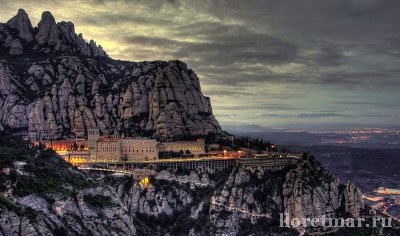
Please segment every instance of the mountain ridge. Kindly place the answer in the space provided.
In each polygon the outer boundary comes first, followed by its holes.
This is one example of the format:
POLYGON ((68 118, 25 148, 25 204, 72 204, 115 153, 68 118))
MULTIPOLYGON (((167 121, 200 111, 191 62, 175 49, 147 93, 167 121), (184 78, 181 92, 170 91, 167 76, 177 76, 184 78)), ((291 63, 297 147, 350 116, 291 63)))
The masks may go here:
POLYGON ((98 45, 91 39, 88 44, 83 38, 82 34, 76 34, 74 24, 71 22, 57 22, 51 12, 47 11, 43 11, 41 19, 36 27, 33 27, 27 13, 23 9, 19 9, 17 14, 5 24, 2 24, 2 30, 5 35, 5 47, 9 49, 8 53, 11 55, 20 55, 24 54, 24 49, 31 50, 36 53, 43 53, 48 54, 53 52, 76 53, 87 56, 88 56, 109 58, 108 57, 101 45, 98 45))
POLYGON ((0 118, 2 126, 22 130, 23 135, 31 139, 55 139, 75 137, 85 137, 88 128, 99 128, 102 133, 111 134, 116 131, 128 135, 138 135, 156 137, 176 138, 187 135, 202 135, 221 132, 221 127, 213 115, 210 99, 202 94, 199 79, 193 70, 189 69, 185 63, 177 60, 173 61, 132 62, 113 60, 92 40, 86 44, 81 34, 77 35, 71 22, 56 22, 51 12, 44 12, 38 26, 33 28, 26 12, 20 8, 17 15, 4 24, 0 24, 0 79, 0 118))
MULTIPOLYGON (((157 175, 149 178, 149 185, 144 185, 128 176, 122 177, 105 176, 101 178, 89 178, 89 173, 84 174, 70 164, 63 161, 53 150, 35 146, 29 146, 29 142, 22 141, 0 131, 0 165, 11 166, 9 175, 0 175, 0 233, 7 235, 193 235, 256 235, 274 233, 285 235, 297 235, 312 231, 312 228, 295 227, 289 228, 279 226, 279 214, 284 214, 291 218, 317 217, 358 217, 365 211, 361 193, 352 183, 343 184, 323 167, 310 155, 304 155, 296 164, 277 171, 271 171, 267 168, 236 166, 221 171, 200 169, 187 170, 156 168, 157 175), (11 167, 15 161, 27 163, 23 168, 11 167)), ((383 228, 384 232, 393 232, 390 228, 383 228)), ((345 229, 341 235, 349 235, 345 229)), ((363 229, 356 228, 360 234, 363 229)))

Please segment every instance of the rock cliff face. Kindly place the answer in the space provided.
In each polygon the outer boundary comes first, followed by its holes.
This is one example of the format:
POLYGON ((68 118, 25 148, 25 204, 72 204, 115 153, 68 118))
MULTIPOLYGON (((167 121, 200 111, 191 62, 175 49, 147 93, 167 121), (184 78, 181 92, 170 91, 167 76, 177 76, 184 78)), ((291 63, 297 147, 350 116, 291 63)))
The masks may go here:
POLYGON ((130 62, 117 61, 109 58, 102 48, 93 41, 86 43, 81 34, 77 35, 71 22, 56 22, 50 12, 44 12, 38 26, 33 28, 25 11, 20 9, 17 15, 4 24, 0 24, 0 124, 4 127, 17 128, 26 131, 30 139, 49 139, 71 137, 84 137, 88 129, 97 127, 104 133, 124 132, 128 135, 137 135, 175 137, 182 135, 216 133, 221 131, 219 124, 212 114, 210 99, 202 94, 199 79, 193 71, 180 61, 130 62))
MULTIPOLYGON (((151 180, 151 184, 145 188, 138 182, 128 178, 115 178, 112 184, 82 189, 75 196, 64 196, 57 194, 46 197, 31 194, 23 197, 13 196, 13 201, 25 210, 16 212, 12 210, 2 209, 2 204, 5 200, 0 201, 0 235, 6 235, 118 235, 143 235, 147 233, 151 235, 159 235, 167 230, 162 228, 168 226, 165 222, 176 220, 177 215, 183 214, 193 221, 199 218, 199 214, 205 215, 203 208, 203 198, 211 194, 216 182, 210 179, 210 174, 206 172, 191 172, 186 175, 179 175, 163 170, 156 178, 151 180), (159 225, 157 230, 151 222, 159 225)), ((192 227, 195 225, 189 225, 185 227, 192 227)))
POLYGON ((316 218, 320 219, 323 215, 327 218, 337 218, 343 216, 356 218, 360 217, 360 212, 364 207, 361 191, 350 182, 345 185, 339 182, 337 178, 327 171, 315 160, 313 156, 309 156, 299 162, 297 168, 290 170, 286 175, 286 180, 283 186, 283 200, 285 212, 285 219, 289 225, 291 219, 296 218, 300 219, 305 218, 316 218))
POLYGON ((107 188, 95 188, 82 191, 74 198, 56 198, 54 204, 50 204, 42 198, 32 195, 19 199, 18 203, 22 206, 36 213, 37 217, 28 219, 29 217, 18 215, 14 212, 10 211, 3 212, 0 216, 1 221, 0 226, 3 235, 50 235, 59 234, 64 235, 68 232, 71 235, 136 235, 136 229, 132 218, 129 214, 128 210, 117 196, 113 189, 107 188), (110 205, 100 206, 94 206, 84 200, 89 197, 102 199, 98 196, 105 197, 110 200, 110 205))
MULTIPOLYGON (((215 192, 211 199, 210 215, 210 219, 216 226, 216 233, 220 235, 235 235, 239 233, 244 233, 241 223, 246 220, 254 225, 260 224, 271 225, 278 219, 282 219, 286 220, 286 224, 290 226, 290 220, 294 218, 302 219, 305 218, 316 218, 320 219, 323 215, 327 218, 344 216, 349 217, 359 217, 360 212, 364 207, 361 192, 351 183, 344 185, 340 183, 338 179, 329 172, 320 166, 321 165, 309 156, 299 161, 296 168, 293 168, 287 172, 278 172, 272 173, 261 168, 253 169, 247 169, 241 168, 232 171, 229 177, 220 191, 215 192)), ((305 228, 299 227, 296 229, 301 233, 305 232, 305 228)))
POLYGON ((358 217, 364 207, 359 190, 352 184, 343 185, 332 175, 310 159, 302 159, 297 167, 276 172, 271 172, 262 168, 251 169, 236 167, 225 172, 195 171, 180 174, 165 170, 159 171, 155 178, 150 179, 150 185, 144 187, 138 182, 128 178, 111 178, 112 181, 99 187, 84 188, 75 195, 66 197, 55 194, 44 198, 33 194, 22 197, 14 196, 15 202, 34 213, 22 215, 9 210, 0 213, 0 232, 6 235, 20 234, 22 235, 51 234, 62 231, 72 235, 88 234, 93 235, 141 235, 145 234, 162 235, 168 233, 172 235, 248 235, 256 233, 283 232, 296 234, 306 232, 306 228, 300 227, 293 229, 279 227, 282 213, 292 218, 323 217, 358 217), (305 175, 299 176, 301 169, 305 175))

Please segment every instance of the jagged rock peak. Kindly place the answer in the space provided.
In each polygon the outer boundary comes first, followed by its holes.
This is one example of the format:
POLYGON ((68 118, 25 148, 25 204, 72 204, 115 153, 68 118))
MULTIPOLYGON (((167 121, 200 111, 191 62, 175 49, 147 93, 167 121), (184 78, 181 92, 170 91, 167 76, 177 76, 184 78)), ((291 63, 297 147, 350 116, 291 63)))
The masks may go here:
POLYGON ((0 50, 3 46, 5 51, 9 51, 9 55, 19 55, 24 54, 22 52, 38 51, 46 53, 58 52, 84 55, 90 57, 109 57, 100 45, 97 46, 94 42, 88 43, 84 40, 82 36, 78 36, 75 32, 74 24, 71 22, 57 22, 51 12, 45 10, 42 14, 41 19, 37 27, 33 28, 27 13, 23 9, 19 9, 18 14, 8 21, 7 24, 0 24, 0 50), (19 49, 20 47, 17 43, 16 39, 22 40, 28 43, 22 43, 24 48, 19 49), (14 42, 14 47, 18 46, 18 50, 11 50, 12 42, 14 42))
POLYGON ((23 9, 19 9, 17 15, 10 19, 7 23, 7 25, 11 28, 17 29, 19 34, 19 37, 27 41, 28 42, 32 42, 34 38, 32 33, 33 29, 32 25, 27 13, 23 9))
POLYGON ((40 45, 44 45, 47 43, 51 43, 53 42, 49 42, 49 40, 51 36, 55 39, 57 32, 55 19, 51 13, 52 12, 46 11, 42 13, 42 17, 38 25, 39 32, 36 36, 37 42, 40 45))
POLYGON ((51 24, 55 24, 55 19, 51 12, 49 11, 45 11, 42 13, 42 17, 40 23, 39 21, 39 26, 42 23, 47 23, 47 22, 51 24))

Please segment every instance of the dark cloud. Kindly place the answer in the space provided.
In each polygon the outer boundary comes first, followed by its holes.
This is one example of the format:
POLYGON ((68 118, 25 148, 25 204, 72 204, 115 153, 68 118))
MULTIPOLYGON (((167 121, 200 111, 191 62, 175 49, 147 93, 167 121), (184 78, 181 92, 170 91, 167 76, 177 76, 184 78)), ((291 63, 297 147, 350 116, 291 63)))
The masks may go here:
POLYGON ((123 42, 128 44, 131 45, 131 44, 138 45, 143 45, 156 47, 162 49, 162 51, 167 51, 165 50, 172 49, 173 51, 177 51, 177 48, 181 43, 177 41, 166 38, 160 38, 144 36, 126 36, 122 38, 123 42))
MULTIPOLYGON (((154 0, 150 1, 146 0, 99 0, 88 0, 91 2, 102 4, 106 3, 110 4, 114 4, 116 3, 122 5, 127 9, 133 9, 136 7, 145 7, 150 9, 157 10, 161 8, 164 5, 168 4, 173 5, 177 4, 180 0, 154 0)), ((108 10, 114 10, 109 8, 108 8, 108 10)), ((50 0, 45 0, 48 1, 52 1, 50 0)), ((78 2, 82 2, 80 1, 78 0, 78 2)))
MULTIPOLYGON (((187 42, 174 40, 166 38, 161 38, 142 36, 127 36, 123 38, 123 42, 133 45, 141 45, 155 48, 159 54, 167 55, 168 59, 179 59, 192 64, 197 65, 197 69, 204 75, 209 75, 204 79, 211 83, 220 84, 231 83, 229 84, 260 82, 283 80, 289 80, 293 82, 298 79, 288 74, 284 75, 280 75, 269 72, 267 68, 254 68, 253 64, 268 65, 273 65, 289 63, 297 58, 297 46, 270 36, 262 34, 232 35, 208 35, 208 42, 187 42)), ((139 55, 133 49, 129 50, 134 56, 139 55)))
POLYGON ((348 115, 346 115, 338 113, 309 113, 289 114, 284 114, 266 113, 257 114, 251 115, 251 117, 256 118, 275 118, 294 119, 312 119, 323 118, 342 117, 351 117, 348 115))
POLYGON ((234 87, 228 88, 227 87, 219 88, 211 87, 213 88, 207 89, 207 96, 215 97, 220 96, 244 96, 248 97, 254 95, 254 92, 250 92, 244 91, 234 87))
POLYGON ((374 102, 360 101, 336 101, 335 104, 344 105, 367 105, 367 106, 371 105, 375 105, 378 103, 374 102))
POLYGON ((366 54, 375 55, 380 55, 384 54, 395 57, 400 57, 400 33, 399 35, 391 36, 387 36, 386 38, 382 38, 378 40, 369 42, 364 44, 364 51, 365 49, 366 54))
POLYGON ((190 60, 192 56, 198 57, 203 61, 212 64, 228 64, 244 62, 247 63, 271 63, 271 64, 288 62, 294 59, 297 55, 297 49, 295 45, 265 34, 254 34, 240 35, 217 35, 219 36, 210 35, 209 42, 189 43, 183 44, 180 49, 175 54, 176 57, 190 60))
MULTIPOLYGON (((224 74, 220 74, 215 72, 209 73, 206 67, 203 74, 204 75, 202 79, 207 83, 220 85, 229 84, 235 85, 239 86, 252 85, 256 86, 257 84, 276 83, 298 83, 303 82, 301 78, 293 75, 288 74, 284 74, 264 73, 255 74, 253 73, 249 74, 245 72, 239 68, 229 68, 233 70, 226 72, 224 74), (234 71, 239 71, 235 74, 234 71)), ((210 69, 213 71, 215 69, 210 69)), ((223 73, 223 71, 220 72, 223 73)))
POLYGON ((361 86, 370 89, 379 89, 387 87, 391 87, 395 85, 400 85, 400 80, 391 78, 393 75, 385 71, 381 72, 370 71, 358 72, 347 72, 339 71, 337 72, 325 74, 320 77, 320 81, 325 84, 345 86, 353 87, 357 87, 361 86))
POLYGON ((348 117, 348 115, 341 114, 337 113, 301 113, 296 115, 297 118, 317 118, 334 117, 348 117))
POLYGON ((229 105, 221 107, 216 107, 216 109, 221 110, 227 110, 236 111, 253 109, 272 110, 289 110, 293 109, 293 106, 286 104, 275 104, 271 103, 267 104, 260 104, 248 103, 250 104, 240 105, 229 105))
POLYGON ((400 7, 400 2, 395 0, 367 0, 363 1, 355 0, 343 0, 327 1, 311 0, 295 1, 287 0, 275 1, 271 0, 261 1, 242 2, 239 0, 234 1, 220 1, 213 3, 215 10, 221 12, 216 14, 244 19, 259 26, 266 22, 274 24, 283 27, 289 33, 301 33, 301 35, 316 36, 335 36, 335 38, 344 38, 349 36, 356 37, 361 37, 365 34, 374 30, 373 34, 376 30, 385 31, 384 25, 393 22, 397 22, 400 18, 398 11, 400 7), (364 34, 359 35, 360 31, 364 34))
MULTIPOLYGON (((207 35, 205 42, 196 42, 179 41, 168 38, 153 37, 136 35, 129 35, 122 38, 124 43, 140 45, 153 46, 161 51, 172 50, 172 57, 190 61, 194 58, 198 58, 201 62, 213 65, 225 66, 235 63, 255 63, 278 64, 289 62, 295 59, 297 55, 297 49, 296 45, 290 43, 269 35, 253 33, 227 34, 222 30, 218 35, 211 32, 207 35)), ((203 28, 202 31, 208 31, 208 28, 203 28)))
POLYGON ((186 62, 199 75, 204 93, 211 97, 218 119, 233 121, 239 121, 244 117, 263 118, 268 123, 269 119, 309 119, 313 122, 336 119, 344 123, 357 116, 371 118, 365 123, 383 122, 376 117, 388 114, 398 115, 397 103, 400 99, 397 89, 400 85, 400 33, 398 25, 400 21, 400 0, 337 0, 333 1, 307 0, 296 1, 288 0, 253 0, 249 1, 235 0, 166 0, 113 0, 67 1, 61 2, 33 0, 25 3, 1 0, 0 16, 7 16, 2 22, 6 21, 21 7, 25 7, 30 17, 34 13, 36 22, 40 17, 39 10, 51 10, 57 19, 69 20, 75 23, 76 29, 93 38, 106 49, 111 56, 118 59, 140 61, 180 59, 186 62), (238 116, 235 111, 243 111, 238 116))
POLYGON ((331 47, 327 45, 324 45, 320 50, 318 54, 313 59, 316 63, 320 65, 333 66, 337 66, 340 64, 342 64, 343 54, 341 50, 337 48, 331 47))
POLYGON ((192 35, 200 39, 208 39, 215 36, 222 35, 245 35, 253 32, 249 30, 249 28, 243 25, 235 24, 228 24, 221 22, 198 21, 200 22, 195 22, 182 25, 178 25, 173 28, 177 31, 174 34, 178 36, 185 37, 192 35))
POLYGON ((160 25, 171 25, 174 23, 166 19, 150 18, 145 16, 133 15, 135 14, 129 15, 122 15, 115 12, 101 12, 103 13, 89 14, 81 17, 83 18, 80 20, 86 24, 93 25, 100 27, 113 26, 120 24, 126 24, 128 23, 134 25, 151 25, 155 26, 160 25))
MULTIPOLYGON (((397 110, 400 108, 400 104, 396 101, 382 101, 376 100, 378 101, 369 101, 371 102, 365 101, 336 101, 335 104, 339 105, 343 110, 343 107, 351 107, 349 108, 356 107, 360 107, 372 109, 382 109, 382 108, 389 111, 393 110, 397 110)), ((376 116, 376 114, 372 114, 372 116, 376 116)), ((369 100, 372 100, 370 96, 369 100)))

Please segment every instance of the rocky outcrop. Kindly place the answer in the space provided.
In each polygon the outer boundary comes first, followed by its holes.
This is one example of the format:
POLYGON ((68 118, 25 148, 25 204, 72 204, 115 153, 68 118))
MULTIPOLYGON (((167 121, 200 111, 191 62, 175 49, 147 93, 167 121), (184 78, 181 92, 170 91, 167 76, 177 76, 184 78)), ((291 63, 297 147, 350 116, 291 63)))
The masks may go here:
POLYGON ((125 182, 117 186, 117 191, 120 198, 127 207, 131 214, 140 214, 153 217, 157 217, 161 215, 170 216, 177 212, 182 211, 186 208, 193 208, 193 211, 202 211, 198 208, 199 200, 197 196, 196 191, 200 192, 207 188, 210 188, 215 182, 210 180, 208 172, 200 172, 192 171, 187 175, 181 175, 165 170, 158 173, 155 179, 152 179, 150 185, 144 187, 138 183, 125 182), (186 188, 189 183, 190 188, 186 188), (130 189, 127 193, 126 189, 130 189))
POLYGON ((21 197, 15 196, 15 203, 24 208, 24 212, 0 211, 0 235, 52 235, 63 232, 69 235, 132 235, 143 234, 144 227, 138 223, 142 217, 171 217, 178 212, 186 211, 191 214, 193 219, 197 219, 202 209, 203 204, 197 193, 210 186, 200 184, 199 179, 209 179, 208 173, 192 171, 189 175, 180 175, 164 170, 160 180, 152 179, 149 186, 144 187, 128 178, 116 179, 116 183, 112 187, 108 185, 83 189, 74 196, 51 195, 46 199, 40 196, 32 195, 21 197), (166 176, 175 176, 182 180, 186 180, 194 184, 193 188, 186 188, 186 183, 179 180, 165 180, 166 176))
POLYGON ((220 191, 215 192, 211 199, 211 204, 209 213, 211 222, 216 226, 216 235, 234 235, 238 234, 241 222, 245 220, 254 223, 261 219, 265 222, 279 218, 279 213, 283 211, 283 204, 280 190, 284 180, 276 174, 262 168, 253 169, 237 168, 232 171, 220 191))
POLYGON ((19 39, 14 39, 11 44, 10 47, 9 54, 12 55, 22 55, 23 53, 23 47, 19 39))
POLYGON ((0 101, 1 125, 6 127, 27 129, 29 139, 50 139, 85 136, 88 128, 99 128, 102 133, 109 134, 118 131, 127 135, 140 135, 157 137, 176 137, 189 134, 195 135, 221 132, 220 126, 212 114, 210 100, 201 93, 199 78, 185 63, 178 61, 163 62, 159 61, 138 63, 115 61, 107 57, 103 49, 92 40, 88 44, 83 40, 82 35, 75 35, 74 25, 70 22, 57 23, 50 12, 44 12, 37 28, 31 29, 28 15, 22 10, 6 24, 0 25, 0 45, 14 57, 4 55, 4 60, 0 61, 0 74, 2 78, 0 86, 3 96, 0 101), (27 35, 34 32, 34 39, 30 42, 19 35, 27 35), (18 55, 26 57, 24 64, 16 63, 18 55), (62 57, 56 52, 65 52, 62 57), (34 55, 30 54, 34 50, 34 55))
POLYGON ((41 46, 47 45, 52 46, 56 46, 59 42, 60 44, 59 37, 60 32, 56 24, 55 18, 53 16, 50 12, 46 11, 42 13, 42 17, 39 23, 38 24, 38 32, 35 37, 37 41, 37 43, 41 46))
POLYGON ((291 219, 316 218, 320 219, 323 215, 327 218, 332 218, 344 215, 354 217, 359 217, 360 212, 364 207, 362 196, 360 190, 351 183, 344 184, 340 183, 338 179, 325 169, 315 160, 313 156, 304 156, 299 162, 296 168, 289 171, 286 175, 286 179, 283 188, 283 197, 285 213, 285 219, 288 225, 291 219))
POLYGON ((345 212, 349 213, 352 217, 356 218, 360 217, 360 212, 364 207, 364 203, 361 192, 353 183, 350 182, 349 181, 343 191, 344 205, 345 203, 344 208, 345 212))
MULTIPOLYGON (((219 235, 236 235, 241 231, 240 223, 247 220, 253 224, 260 222, 263 224, 270 224, 275 219, 284 219, 286 225, 290 225, 290 220, 295 218, 299 219, 314 218, 320 219, 324 216, 326 218, 353 217, 355 218, 360 216, 360 212, 364 207, 361 192, 351 183, 344 184, 340 183, 338 179, 322 167, 314 160, 312 156, 305 156, 298 162, 297 167, 293 168, 287 172, 286 171, 270 172, 262 168, 250 169, 239 168, 233 170, 221 189, 215 192, 211 198, 210 215, 210 220, 216 226, 215 233, 219 235)), ((301 226, 295 228, 301 233, 305 233, 308 229, 301 226)))
POLYGON ((29 220, 28 218, 19 216, 14 212, 10 211, 5 211, 0 214, 0 228, 3 235, 18 235, 31 236, 38 235, 38 233, 35 228, 29 220))
POLYGON ((22 9, 19 9, 17 15, 15 16, 7 22, 7 24, 10 28, 15 29, 18 31, 18 37, 26 41, 27 42, 32 42, 34 39, 33 32, 33 28, 30 20, 27 13, 22 9))
POLYGON ((13 73, 12 69, 6 61, 0 60, 0 91, 3 99, 9 95, 14 93, 17 89, 17 87, 19 84, 14 73, 13 73))
POLYGON ((96 44, 92 39, 88 44, 81 35, 76 35, 73 22, 59 22, 57 23, 53 15, 47 11, 43 12, 41 19, 37 27, 33 28, 27 13, 23 9, 19 9, 17 14, 5 24, 0 24, 0 47, 3 47, 7 49, 9 55, 14 56, 22 55, 24 51, 38 53, 48 54, 54 52, 59 52, 77 54, 97 58, 107 58, 108 56, 101 46, 96 44))
MULTIPOLYGON (((45 198, 31 194, 23 197, 14 196, 15 201, 29 213, 6 211, 0 212, 0 233, 7 235, 17 234, 22 235, 51 235, 56 232, 68 232, 68 235, 80 235, 84 234, 97 235, 142 235, 147 233, 151 235, 179 234, 186 235, 249 235, 257 233, 282 232, 297 234, 290 229, 279 227, 281 214, 285 213, 291 217, 305 218, 310 217, 358 217, 360 212, 364 207, 359 190, 351 183, 344 185, 317 163, 308 157, 300 160, 297 166, 290 169, 275 172, 262 168, 251 168, 235 167, 230 172, 188 171, 184 173, 168 170, 159 171, 156 177, 150 178, 148 186, 128 178, 113 178, 111 182, 79 190, 76 195, 68 196, 57 194, 49 195, 45 198)), ((298 232, 305 233, 307 228, 297 227, 298 232)))
POLYGON ((211 180, 208 174, 206 173, 197 173, 194 171, 190 171, 190 175, 177 175, 168 171, 164 170, 159 172, 155 178, 159 180, 173 181, 177 182, 181 184, 189 184, 191 189, 193 189, 196 187, 213 187, 216 185, 215 181, 211 180))
POLYGON ((19 204, 32 212, 30 218, 16 214, 15 212, 7 211, 0 213, 0 231, 5 235, 52 235, 63 232, 69 235, 136 235, 136 230, 133 220, 128 211, 117 196, 113 189, 107 188, 94 188, 81 191, 75 198, 56 198, 53 204, 50 204, 43 198, 31 195, 25 197, 19 200, 19 204), (102 208, 92 205, 86 199, 88 195, 93 199, 97 198, 101 199, 105 197, 110 199, 110 204, 102 208))

